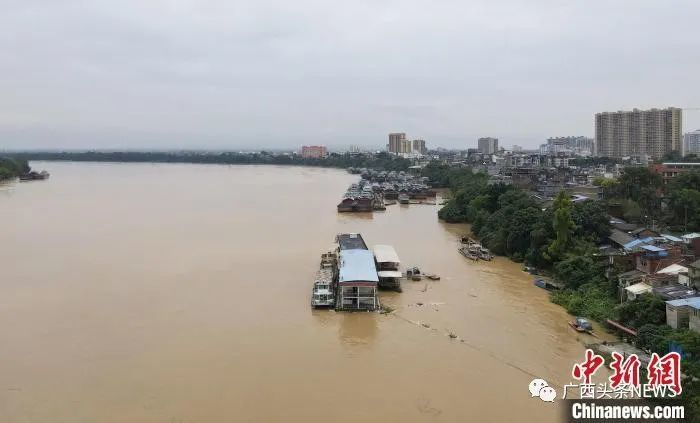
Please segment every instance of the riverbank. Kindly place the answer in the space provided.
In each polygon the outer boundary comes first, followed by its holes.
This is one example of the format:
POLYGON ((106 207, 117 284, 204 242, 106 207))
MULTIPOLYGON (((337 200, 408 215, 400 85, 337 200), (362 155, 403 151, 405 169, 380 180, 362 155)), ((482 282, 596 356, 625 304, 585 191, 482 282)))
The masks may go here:
MULTIPOLYGON (((473 174, 469 169, 432 166, 431 172, 450 186, 455 195, 438 213, 441 219, 451 222, 471 222, 474 235, 495 252, 511 259, 539 269, 543 269, 563 285, 564 289, 553 291, 550 299, 573 315, 596 320, 606 329, 608 320, 626 331, 621 334, 636 333, 635 343, 638 347, 663 355, 672 349, 683 351, 683 369, 688 378, 684 380, 682 401, 689 416, 700 416, 700 409, 697 405, 700 398, 700 334, 687 328, 673 329, 666 324, 666 303, 661 297, 651 294, 641 295, 636 300, 619 303, 618 274, 630 269, 612 266, 606 255, 601 254, 598 248, 610 233, 610 217, 602 203, 598 201, 572 202, 568 194, 560 192, 551 205, 543 206, 525 192, 511 185, 490 184, 486 174, 473 174)), ((636 167, 629 178, 622 176, 620 185, 646 189, 635 185, 641 171, 636 167)), ((688 174, 683 183, 692 184, 698 176, 688 174)))
POLYGON ((332 153, 324 158, 305 158, 293 152, 240 152, 180 151, 85 151, 81 152, 59 151, 28 151, 20 152, 4 153, 9 157, 27 161, 58 161, 91 162, 146 163, 183 163, 206 164, 260 164, 340 168, 362 168, 381 169, 389 171, 407 170, 412 163, 408 160, 383 152, 375 154, 353 153, 332 153))

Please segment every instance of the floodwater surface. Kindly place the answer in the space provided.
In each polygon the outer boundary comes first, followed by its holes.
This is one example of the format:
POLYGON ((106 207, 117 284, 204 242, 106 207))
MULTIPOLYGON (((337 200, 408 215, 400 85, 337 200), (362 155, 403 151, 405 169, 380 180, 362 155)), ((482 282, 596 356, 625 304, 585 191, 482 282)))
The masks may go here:
POLYGON ((31 163, 52 173, 48 181, 0 185, 0 422, 448 422, 558 421, 561 404, 550 404, 529 396, 528 384, 536 375, 559 390, 568 381, 572 364, 583 359, 584 346, 567 324, 569 316, 549 299, 516 264, 500 257, 491 262, 470 263, 456 251, 466 226, 441 224, 436 215, 439 205, 393 205, 372 215, 338 214, 335 207, 347 185, 359 178, 340 170, 290 167, 157 164, 31 163), (403 293, 381 293, 381 302, 397 310, 391 314, 312 311, 309 304, 311 286, 321 253, 329 249, 339 232, 361 232, 368 244, 393 244, 403 264, 441 275, 441 281, 403 281, 403 293))

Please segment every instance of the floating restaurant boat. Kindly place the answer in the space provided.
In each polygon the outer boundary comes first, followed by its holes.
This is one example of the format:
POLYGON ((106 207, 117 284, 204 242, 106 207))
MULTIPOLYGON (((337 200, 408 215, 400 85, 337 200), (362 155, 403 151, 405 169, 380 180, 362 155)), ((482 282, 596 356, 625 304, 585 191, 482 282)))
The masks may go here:
POLYGON ((374 256, 369 250, 363 249, 341 249, 339 256, 338 285, 336 309, 354 311, 365 310, 372 311, 379 308, 379 304, 376 293, 379 280, 374 261, 374 256))
POLYGON ((336 241, 338 245, 338 263, 336 301, 336 310, 353 311, 367 310, 372 311, 380 307, 377 295, 377 287, 379 280, 373 253, 369 251, 363 237, 358 233, 344 233, 336 235, 336 241))

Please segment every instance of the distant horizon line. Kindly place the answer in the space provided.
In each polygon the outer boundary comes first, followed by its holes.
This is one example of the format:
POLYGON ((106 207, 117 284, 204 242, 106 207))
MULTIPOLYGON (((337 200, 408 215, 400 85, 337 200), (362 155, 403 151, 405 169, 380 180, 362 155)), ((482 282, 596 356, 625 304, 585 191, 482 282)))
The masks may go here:
MULTIPOLYGON (((248 148, 231 149, 221 148, 41 148, 19 149, 0 149, 0 154, 5 153, 88 153, 92 152, 99 153, 258 153, 262 152, 281 153, 291 153, 300 152, 302 145, 297 148, 260 148, 256 149, 248 148)), ((462 148, 436 147, 428 150, 465 151, 472 149, 477 149, 478 145, 462 148)), ((384 148, 378 148, 372 149, 368 147, 360 148, 360 153, 375 152, 389 152, 384 148)), ((350 148, 344 149, 332 148, 326 146, 329 152, 352 152, 350 148)), ((523 151, 534 151, 539 150, 539 147, 529 148, 515 144, 513 145, 521 147, 523 151)), ((310 146, 324 144, 307 144, 310 146)))

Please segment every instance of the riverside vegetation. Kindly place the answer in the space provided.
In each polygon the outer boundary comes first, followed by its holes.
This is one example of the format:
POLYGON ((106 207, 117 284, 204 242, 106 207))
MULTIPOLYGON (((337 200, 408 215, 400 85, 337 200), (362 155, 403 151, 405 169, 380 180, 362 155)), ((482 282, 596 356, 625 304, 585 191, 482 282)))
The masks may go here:
POLYGON ((338 168, 369 168, 398 171, 407 170, 411 164, 410 160, 393 156, 385 152, 374 154, 349 154, 331 153, 325 158, 304 158, 298 155, 263 151, 257 152, 148 152, 127 151, 122 152, 85 151, 87 152, 31 152, 13 153, 12 157, 23 160, 74 161, 97 162, 122 162, 133 163, 137 162, 154 163, 184 163, 207 164, 258 164, 312 166, 338 168))
POLYGON ((29 166, 27 161, 23 159, 12 158, 6 157, 0 157, 0 181, 15 178, 27 173, 31 170, 29 166))
POLYGON ((647 293, 636 300, 620 304, 618 298, 617 275, 625 269, 608 269, 606 259, 597 255, 598 247, 610 233, 610 210, 619 210, 627 220, 643 223, 654 221, 673 230, 700 230, 700 172, 681 174, 664 188, 660 177, 644 167, 626 167, 619 179, 596 180, 604 192, 604 200, 572 203, 567 194, 560 192, 549 207, 543 208, 526 192, 516 187, 499 183, 489 185, 487 174, 473 172, 468 168, 459 168, 431 162, 423 171, 434 184, 451 189, 452 199, 438 212, 439 218, 447 222, 471 223, 472 232, 492 251, 537 268, 563 284, 564 289, 551 293, 551 301, 564 307, 571 314, 589 317, 604 324, 606 319, 612 319, 637 330, 636 345, 645 349, 665 355, 672 343, 681 346, 685 354, 683 368, 686 375, 682 399, 692 419, 700 419, 700 334, 686 329, 673 329, 665 324, 665 300, 647 293))

